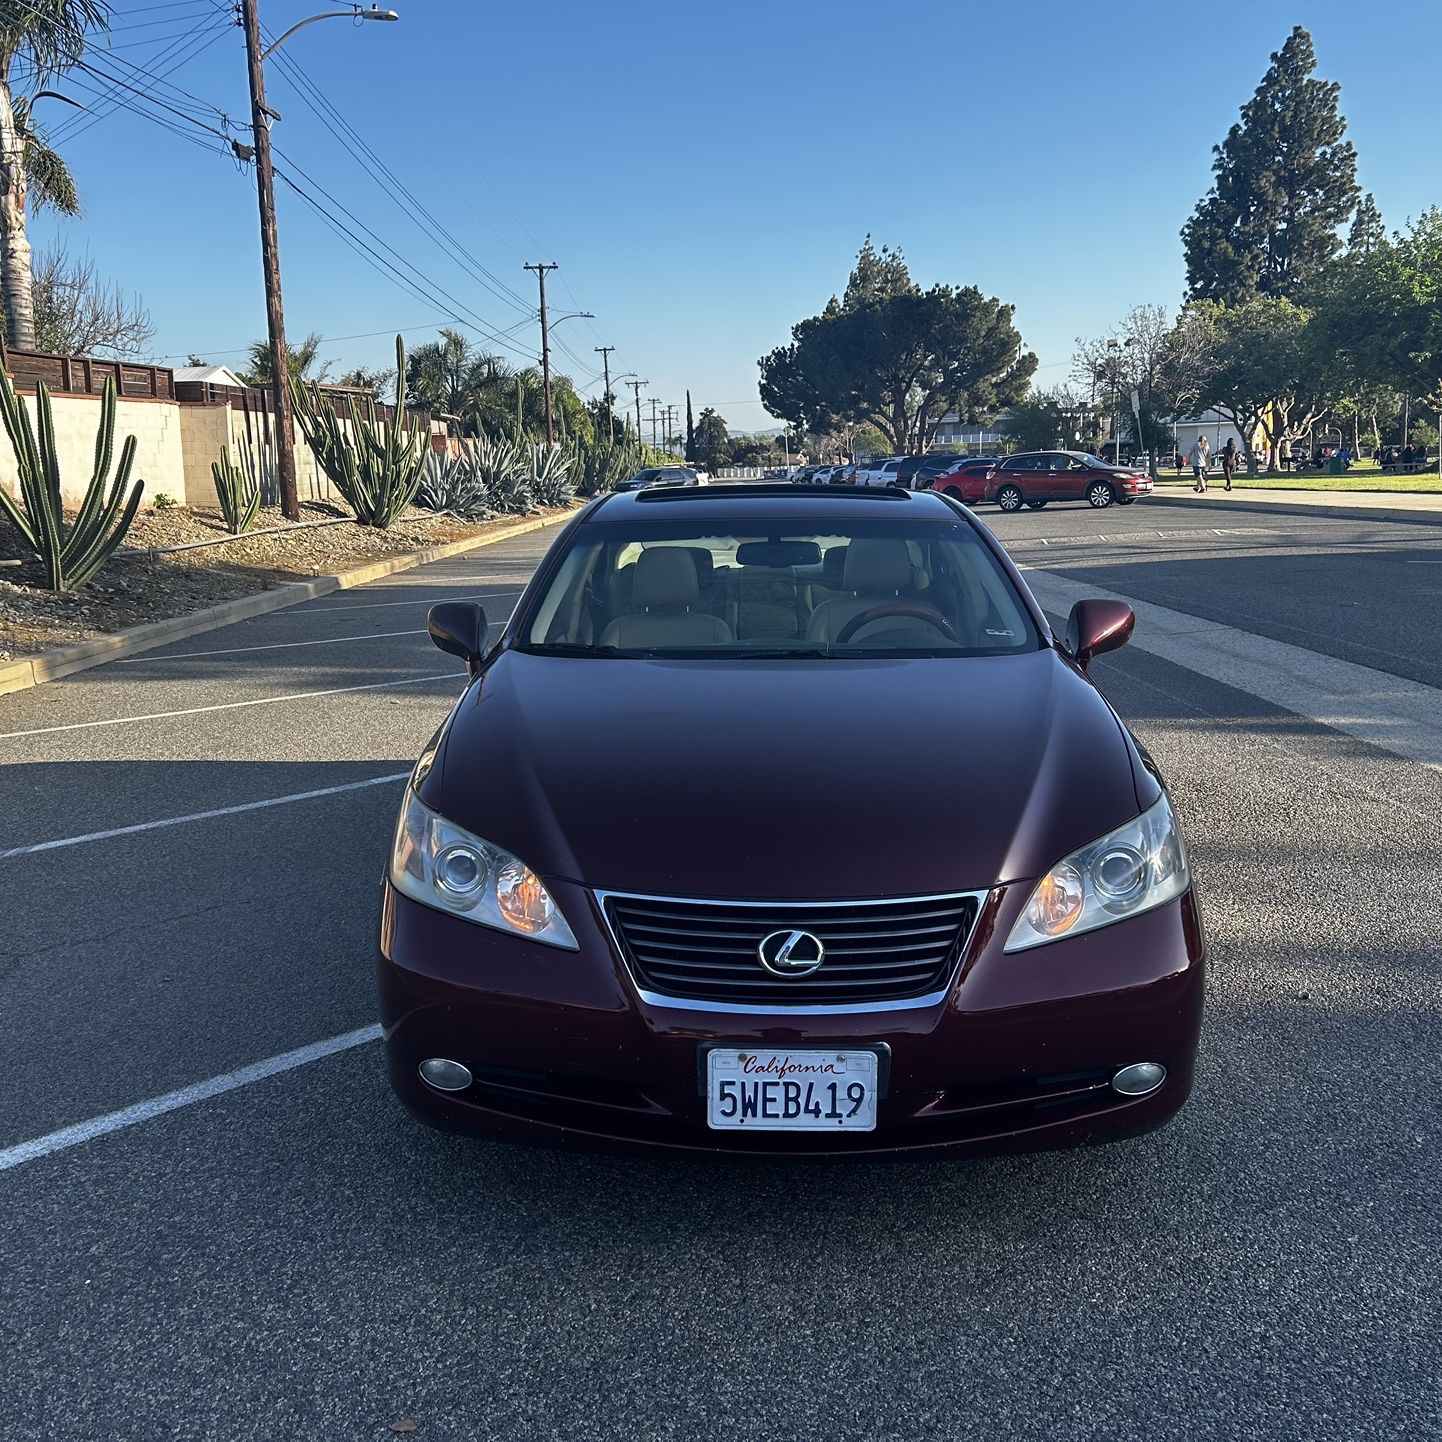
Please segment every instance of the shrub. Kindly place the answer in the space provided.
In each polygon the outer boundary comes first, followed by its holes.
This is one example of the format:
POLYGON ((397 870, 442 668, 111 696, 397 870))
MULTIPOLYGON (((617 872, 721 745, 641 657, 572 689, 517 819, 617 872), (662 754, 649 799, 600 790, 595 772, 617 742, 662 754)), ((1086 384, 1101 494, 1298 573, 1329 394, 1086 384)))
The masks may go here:
POLYGON ((568 477, 570 455, 559 445, 538 444, 530 448, 530 492, 535 503, 545 507, 558 507, 569 505, 574 498, 575 489, 568 477))

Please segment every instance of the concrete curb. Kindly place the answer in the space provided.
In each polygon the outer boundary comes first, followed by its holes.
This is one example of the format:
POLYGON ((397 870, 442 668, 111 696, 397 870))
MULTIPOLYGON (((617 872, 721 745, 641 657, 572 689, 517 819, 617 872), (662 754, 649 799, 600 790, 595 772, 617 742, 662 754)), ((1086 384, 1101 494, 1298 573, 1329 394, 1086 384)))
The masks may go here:
POLYGON ((282 609, 407 570, 568 521, 575 511, 518 521, 488 533, 384 558, 343 572, 284 585, 184 615, 121 630, 109 636, 59 647, 0 666, 0 695, 26 689, 130 655, 257 616, 282 609))

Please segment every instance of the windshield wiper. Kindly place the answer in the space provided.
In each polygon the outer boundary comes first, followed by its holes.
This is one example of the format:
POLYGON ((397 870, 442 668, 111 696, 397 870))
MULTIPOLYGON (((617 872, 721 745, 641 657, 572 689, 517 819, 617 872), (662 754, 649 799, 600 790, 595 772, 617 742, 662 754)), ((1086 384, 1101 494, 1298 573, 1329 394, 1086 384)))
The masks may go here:
POLYGON ((615 658, 635 659, 644 658, 648 653, 620 648, 613 645, 590 645, 556 642, 516 647, 525 654, 552 656, 615 658))
POLYGON ((838 654, 828 648, 812 647, 806 648, 769 649, 725 653, 730 659, 794 659, 798 658, 811 659, 819 658, 828 659, 838 654))

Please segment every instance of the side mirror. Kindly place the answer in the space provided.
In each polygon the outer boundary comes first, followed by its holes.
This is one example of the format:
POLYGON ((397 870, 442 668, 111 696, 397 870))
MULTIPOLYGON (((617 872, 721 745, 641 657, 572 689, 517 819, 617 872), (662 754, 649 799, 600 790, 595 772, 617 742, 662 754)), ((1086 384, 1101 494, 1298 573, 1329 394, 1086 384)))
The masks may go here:
POLYGON ((440 603, 430 608, 427 619, 427 629, 434 645, 443 651, 465 659, 469 673, 474 675, 484 654, 488 625, 483 608, 475 602, 453 601, 440 603))
POLYGON ((1135 616, 1131 607, 1124 602, 1090 599, 1077 602, 1070 613, 1066 633, 1066 648, 1083 670, 1095 656, 1119 648, 1131 638, 1135 623, 1135 616))

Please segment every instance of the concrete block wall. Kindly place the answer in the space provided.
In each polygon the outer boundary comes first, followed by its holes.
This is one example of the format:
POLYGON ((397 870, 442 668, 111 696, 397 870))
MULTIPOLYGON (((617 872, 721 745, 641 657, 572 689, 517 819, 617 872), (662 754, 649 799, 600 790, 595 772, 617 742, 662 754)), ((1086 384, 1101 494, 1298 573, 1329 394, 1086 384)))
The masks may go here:
MULTIPOLYGON (((136 435, 137 452, 131 478, 145 480, 144 506, 153 505, 155 497, 162 494, 183 505, 213 509, 217 503, 211 467, 228 444, 237 461, 246 432, 244 412, 225 404, 198 403, 131 398, 117 402, 115 455, 128 434, 136 435)), ((62 498, 67 508, 80 505, 93 471, 95 435, 99 422, 99 396, 61 395, 51 397, 62 476, 62 498)), ((296 435, 297 489, 302 500, 340 500, 301 434, 296 435)), ((18 495, 18 480, 14 457, 8 438, 0 431, 0 484, 18 495)), ((22 395, 22 400, 34 420, 34 397, 22 395)), ((444 436, 444 424, 432 421, 432 434, 444 436)))
MULTIPOLYGON (((134 398, 117 401, 115 442, 111 470, 112 477, 125 437, 134 434, 138 444, 131 478, 145 480, 145 504, 151 504, 157 494, 164 494, 181 504, 186 503, 186 480, 178 406, 174 402, 134 398)), ((100 400, 98 396, 58 395, 50 400, 60 460, 62 501, 68 506, 80 505, 93 473, 95 440, 99 422, 100 400)), ((18 473, 10 440, 0 431, 0 481, 11 494, 18 494, 18 473)), ((20 396, 35 425, 34 396, 20 396)))

